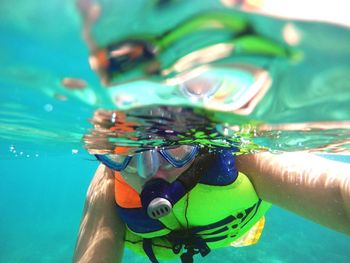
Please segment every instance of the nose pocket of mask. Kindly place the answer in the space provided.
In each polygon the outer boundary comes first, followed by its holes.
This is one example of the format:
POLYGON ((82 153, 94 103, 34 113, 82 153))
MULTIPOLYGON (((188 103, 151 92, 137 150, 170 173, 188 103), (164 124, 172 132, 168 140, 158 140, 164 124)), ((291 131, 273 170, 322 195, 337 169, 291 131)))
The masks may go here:
POLYGON ((153 150, 149 150, 151 151, 146 151, 141 153, 136 156, 137 160, 137 169, 139 176, 145 179, 146 179, 152 176, 158 171, 159 167, 159 159, 157 151, 153 150))

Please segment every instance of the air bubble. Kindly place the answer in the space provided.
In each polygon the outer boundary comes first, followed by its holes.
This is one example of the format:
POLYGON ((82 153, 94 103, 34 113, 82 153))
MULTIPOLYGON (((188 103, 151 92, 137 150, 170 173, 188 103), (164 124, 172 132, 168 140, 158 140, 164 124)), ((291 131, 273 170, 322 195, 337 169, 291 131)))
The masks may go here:
POLYGON ((48 112, 51 112, 53 109, 53 105, 51 104, 45 104, 44 106, 44 110, 48 112))

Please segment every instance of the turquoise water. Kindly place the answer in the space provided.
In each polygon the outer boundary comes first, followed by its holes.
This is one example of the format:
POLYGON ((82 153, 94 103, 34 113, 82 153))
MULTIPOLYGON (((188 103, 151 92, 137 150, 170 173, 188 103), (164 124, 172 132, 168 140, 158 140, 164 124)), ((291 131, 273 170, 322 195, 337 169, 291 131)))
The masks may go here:
MULTIPOLYGON (((41 156, 37 158, 27 158, 12 160, 1 160, 0 209, 1 209, 0 226, 1 239, 0 246, 0 262, 31 262, 35 263, 58 262, 70 262, 73 251, 84 201, 85 193, 97 165, 88 155, 83 153, 75 155, 59 153, 59 156, 41 156)), ((215 262, 219 256, 221 262, 231 262, 235 261, 246 262, 285 262, 290 263, 303 261, 308 262, 348 262, 350 257, 349 247, 350 241, 349 237, 317 225, 276 207, 273 207, 268 214, 264 234, 257 245, 240 249, 228 248, 214 251, 200 262, 215 262)), ((129 251, 125 251, 125 262, 147 262, 145 259, 134 255, 129 251)))
MULTIPOLYGON (((70 262, 79 226, 86 190, 98 164, 86 151, 83 146, 82 137, 91 125, 88 121, 96 109, 105 106, 112 109, 109 94, 104 92, 97 77, 91 70, 87 62, 89 51, 80 36, 81 22, 73 1, 49 1, 45 4, 27 0, 21 2, 14 8, 13 1, 1 1, 0 36, 0 65, 0 163, 1 167, 0 202, 0 262, 70 262), (66 76, 85 79, 89 86, 82 90, 69 90, 61 85, 61 80, 66 76)), ((301 66, 292 68, 289 75, 276 81, 280 86, 276 84, 252 117, 274 124, 278 123, 314 121, 349 121, 349 96, 348 75, 350 51, 345 43, 350 39, 347 29, 321 24, 311 25, 305 24, 304 29, 309 27, 311 31, 317 28, 337 38, 338 48, 328 55, 321 53, 334 45, 330 38, 319 46, 321 56, 313 56, 301 66), (325 73, 318 77, 308 79, 317 71, 325 73), (302 92, 309 84, 313 87, 302 92)), ((350 262, 349 237, 317 225, 274 206, 268 214, 265 230, 259 244, 255 246, 237 249, 229 248, 214 251, 201 262, 216 262, 219 257, 221 262, 350 262)), ((346 162, 350 160, 344 153, 350 147, 345 142, 349 139, 348 130, 338 128, 330 131, 316 130, 309 138, 327 138, 329 144, 341 136, 340 146, 334 150, 339 150, 344 155, 327 155, 328 158, 346 162)), ((296 140, 306 134, 294 131, 264 134, 255 141, 270 147, 276 142, 297 142, 284 145, 292 149, 301 142, 296 140)), ((146 260, 126 251, 125 262, 146 262, 146 260)), ((303 148, 312 145, 315 149, 321 145, 317 140, 306 140, 303 148)), ((308 49, 316 46, 310 41, 308 49)))

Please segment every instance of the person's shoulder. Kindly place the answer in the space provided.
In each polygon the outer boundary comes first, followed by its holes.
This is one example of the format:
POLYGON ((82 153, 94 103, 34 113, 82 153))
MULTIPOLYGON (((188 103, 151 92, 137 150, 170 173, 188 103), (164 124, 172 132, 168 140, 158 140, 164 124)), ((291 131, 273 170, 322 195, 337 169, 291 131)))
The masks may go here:
POLYGON ((100 194, 104 194, 105 193, 105 189, 109 188, 113 186, 114 187, 114 172, 102 164, 100 164, 97 169, 92 180, 88 190, 87 193, 87 198, 89 199, 100 194))
POLYGON ((104 165, 102 164, 100 164, 97 169, 94 176, 110 178, 114 178, 114 174, 113 171, 104 165))

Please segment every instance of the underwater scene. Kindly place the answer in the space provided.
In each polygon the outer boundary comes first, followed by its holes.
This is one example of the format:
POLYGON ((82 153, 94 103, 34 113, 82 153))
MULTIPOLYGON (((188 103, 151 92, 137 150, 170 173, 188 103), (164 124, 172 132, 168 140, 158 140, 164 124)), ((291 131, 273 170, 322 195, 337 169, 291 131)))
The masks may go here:
MULTIPOLYGON (((211 153, 221 153, 233 148, 236 155, 270 152, 277 155, 290 152, 309 153, 341 163, 350 163, 350 20, 345 12, 346 6, 341 0, 326 4, 315 1, 303 4, 298 1, 250 0, 131 0, 53 0, 45 1, 21 0, 17 2, 2 0, 0 4, 0 168, 1 175, 0 192, 0 262, 72 262, 88 188, 101 161, 109 167, 115 155, 129 166, 128 156, 139 155, 157 149, 174 149, 190 145, 201 150, 206 149, 211 153), (98 156, 112 156, 106 162, 98 156)), ((251 246, 214 249, 207 256, 194 255, 195 262, 340 262, 350 262, 350 237, 310 221, 277 206, 272 206, 265 217, 265 226, 259 242, 251 246)), ((150 262, 148 258, 140 256, 126 248, 122 262, 150 262)), ((166 150, 162 156, 170 163, 166 150)))

